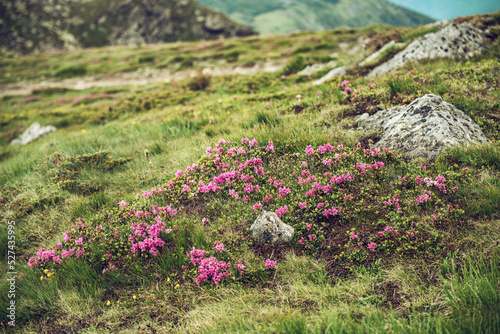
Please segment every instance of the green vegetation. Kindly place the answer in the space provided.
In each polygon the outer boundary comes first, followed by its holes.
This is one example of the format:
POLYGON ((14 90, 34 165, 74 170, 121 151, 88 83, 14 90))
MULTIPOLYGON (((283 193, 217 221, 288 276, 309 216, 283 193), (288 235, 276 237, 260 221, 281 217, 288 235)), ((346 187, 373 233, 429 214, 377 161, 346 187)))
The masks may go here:
MULTIPOLYGON (((358 73, 358 69, 317 86, 311 84, 321 73, 305 76, 294 74, 303 66, 332 56, 349 66, 362 59, 390 36, 417 36, 420 29, 376 27, 205 42, 152 45, 146 50, 118 47, 2 59, 2 84, 54 75, 56 69, 84 65, 89 75, 101 76, 148 67, 172 69, 189 60, 198 72, 195 77, 137 86, 98 87, 79 90, 62 87, 39 89, 26 96, 3 96, 0 117, 0 206, 3 218, 16 221, 17 296, 16 332, 134 332, 215 333, 228 332, 285 333, 391 332, 420 333, 497 333, 500 328, 500 256, 498 245, 500 234, 500 126, 498 121, 500 62, 493 56, 499 43, 494 41, 486 52, 467 61, 437 60, 408 64, 404 68, 371 81, 358 73), (438 94, 470 116, 490 140, 488 144, 448 150, 436 161, 410 160, 390 150, 369 149, 379 134, 358 130, 352 116, 408 103, 427 93, 438 94), (273 245, 253 240, 247 231, 265 205, 296 230, 291 243, 273 245), (284 58, 289 70, 251 75, 206 75, 200 67, 224 61, 234 51, 232 67, 284 58), (34 121, 58 126, 58 130, 25 146, 8 145, 34 121), (349 49, 361 36, 370 36, 369 49, 351 56, 349 49), (207 271, 207 262, 218 268, 218 277, 207 271)), ((6 261, 0 262, 0 329, 9 330, 6 320, 7 292, 6 261)), ((0 256, 8 253, 9 230, 6 225, 0 226, 0 256)), ((491 22, 491 15, 472 19, 491 22)))

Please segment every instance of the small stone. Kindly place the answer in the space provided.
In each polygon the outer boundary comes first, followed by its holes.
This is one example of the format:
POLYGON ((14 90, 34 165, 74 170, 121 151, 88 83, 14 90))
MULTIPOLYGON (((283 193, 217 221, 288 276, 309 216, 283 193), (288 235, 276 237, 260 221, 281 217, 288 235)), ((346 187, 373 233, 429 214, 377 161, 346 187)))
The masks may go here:
POLYGON ((255 239, 261 240, 265 242, 271 243, 282 242, 288 242, 292 240, 294 232, 294 228, 282 222, 280 218, 272 211, 264 210, 257 218, 251 226, 250 229, 250 235, 255 239))
POLYGON ((9 145, 25 145, 43 136, 56 130, 55 126, 50 125, 43 127, 37 122, 34 122, 22 135, 12 141, 9 145))

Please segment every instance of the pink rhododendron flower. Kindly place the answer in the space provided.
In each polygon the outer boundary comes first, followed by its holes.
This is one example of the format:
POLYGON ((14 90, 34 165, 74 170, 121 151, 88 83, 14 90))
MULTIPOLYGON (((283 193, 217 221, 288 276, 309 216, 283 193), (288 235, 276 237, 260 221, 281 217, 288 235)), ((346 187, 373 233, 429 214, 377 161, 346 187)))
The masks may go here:
POLYGON ((265 266, 268 270, 269 269, 273 268, 277 266, 277 261, 269 260, 271 259, 266 259, 265 266))
POLYGON ((122 199, 122 201, 117 204, 121 207, 125 207, 129 205, 124 201, 122 199))
POLYGON ((307 206, 307 203, 305 202, 301 202, 300 204, 299 202, 299 206, 302 210, 303 209, 307 206))
POLYGON ((372 242, 368 244, 368 249, 372 251, 373 252, 375 251, 375 247, 376 247, 374 242, 372 242))
POLYGON ((185 192, 189 192, 190 191, 190 187, 188 185, 184 185, 182 189, 184 193, 185 192))
POLYGON ((350 238, 354 240, 357 239, 358 239, 358 237, 354 231, 352 231, 350 235, 350 238))
POLYGON ((219 241, 216 241, 214 244, 214 246, 218 252, 222 252, 224 249, 224 244, 219 241))
POLYGON ((262 208, 262 204, 260 203, 261 202, 257 203, 253 205, 253 209, 256 211, 260 210, 262 208))
POLYGON ((266 148, 267 151, 274 151, 274 145, 272 141, 268 141, 268 144, 266 148))
POLYGON ((314 148, 310 145, 306 147, 305 152, 309 157, 311 155, 314 154, 314 148))
POLYGON ((280 207, 277 211, 276 209, 275 213, 280 219, 288 210, 288 206, 286 205, 282 207, 280 207))

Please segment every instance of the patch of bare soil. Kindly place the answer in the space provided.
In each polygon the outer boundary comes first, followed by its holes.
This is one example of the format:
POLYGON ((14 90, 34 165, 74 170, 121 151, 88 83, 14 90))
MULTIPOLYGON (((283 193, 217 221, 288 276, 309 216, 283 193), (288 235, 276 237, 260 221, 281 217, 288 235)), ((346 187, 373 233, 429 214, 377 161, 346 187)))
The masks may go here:
MULTIPOLYGON (((61 87, 80 90, 95 87, 103 87, 133 85, 141 85, 159 82, 169 82, 194 77, 198 74, 196 70, 185 70, 172 73, 168 70, 159 70, 146 68, 135 72, 125 73, 119 73, 98 77, 94 77, 72 78, 58 81, 24 82, 0 86, 0 97, 7 95, 25 95, 32 94, 32 90, 56 87, 61 87)), ((253 75, 262 72, 274 72, 280 70, 287 62, 283 60, 256 64, 251 67, 246 66, 228 67, 205 68, 202 73, 215 76, 222 75, 240 74, 243 75, 253 75)))

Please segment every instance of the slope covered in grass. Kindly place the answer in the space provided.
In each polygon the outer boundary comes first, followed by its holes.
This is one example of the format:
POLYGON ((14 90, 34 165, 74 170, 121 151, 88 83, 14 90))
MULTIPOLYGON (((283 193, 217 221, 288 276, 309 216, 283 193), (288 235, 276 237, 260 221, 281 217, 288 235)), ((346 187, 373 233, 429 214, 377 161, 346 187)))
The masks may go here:
MULTIPOLYGON (((40 90, 26 96, 3 96, 1 117, 0 208, 5 219, 16 221, 17 286, 17 331, 49 333, 79 331, 95 333, 140 331, 301 333, 348 332, 499 332, 499 262, 500 160, 498 110, 499 71, 498 40, 480 55, 467 61, 436 60, 410 64, 391 74, 371 80, 360 75, 368 69, 352 67, 346 75, 313 87, 312 82, 325 72, 301 77, 294 68, 284 77, 281 72, 252 75, 210 76, 201 73, 189 80, 136 86, 71 90, 63 88, 40 90), (451 149, 434 162, 407 159, 390 149, 371 149, 380 134, 359 130, 352 116, 410 102, 427 93, 438 94, 474 119, 491 142, 482 146, 451 149), (291 243, 272 245, 250 239, 248 229, 265 206, 281 215, 282 220, 296 229, 291 243), (9 141, 35 121, 55 125, 59 130, 26 146, 8 146, 9 141)), ((301 39, 304 45, 336 35, 331 47, 341 59, 362 58, 391 35, 405 32, 410 40, 421 34, 421 28, 405 30, 378 28, 244 39, 219 42, 240 49, 259 42, 275 45, 268 54, 278 54, 301 39), (352 57, 337 44, 352 43, 365 36, 370 38, 370 48, 352 57)), ((11 68, 21 68, 26 58, 62 64, 73 55, 43 55, 9 60, 11 68)), ((0 291, 2 326, 9 330, 5 317, 8 285, 2 280, 0 291)), ((8 227, 0 226, 0 255, 8 254, 8 227)), ((474 17, 496 31, 494 17, 474 17)), ((105 49, 111 59, 119 59, 120 49, 105 49)), ((77 51, 84 58, 99 54, 99 50, 77 51)), ((303 62, 313 61, 313 51, 302 51, 303 62)), ((184 42, 182 46, 196 51, 200 44, 184 42)), ((7 262, 1 262, 2 273, 7 273, 7 262)))

